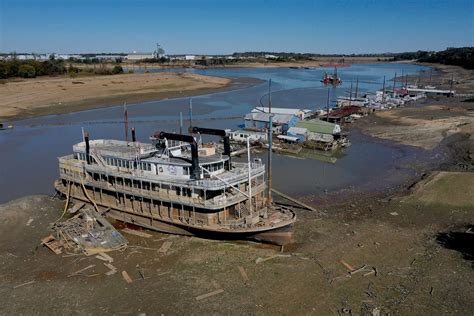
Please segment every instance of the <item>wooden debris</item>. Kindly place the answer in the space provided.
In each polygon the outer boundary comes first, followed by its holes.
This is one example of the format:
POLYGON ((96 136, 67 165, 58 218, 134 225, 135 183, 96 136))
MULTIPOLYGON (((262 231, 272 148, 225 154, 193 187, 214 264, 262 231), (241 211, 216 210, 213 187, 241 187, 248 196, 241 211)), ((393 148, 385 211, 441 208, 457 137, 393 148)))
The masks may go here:
POLYGON ((94 257, 98 258, 97 259, 108 262, 109 263, 115 262, 114 261, 114 259, 110 256, 105 253, 100 253, 94 257))
POLYGON ((362 275, 365 277, 370 275, 375 274, 375 270, 373 270, 364 274, 362 275))
POLYGON ((152 235, 138 230, 134 230, 129 228, 125 228, 120 231, 127 233, 128 234, 134 235, 145 238, 149 238, 153 236, 152 235))
POLYGON ((103 263, 108 269, 109 267, 109 271, 105 273, 107 276, 115 274, 117 272, 117 268, 111 264, 109 263, 103 263))
POLYGON ((17 285, 12 288, 14 289, 24 286, 35 283, 36 281, 34 280, 32 281, 31 281, 17 285))
POLYGON ((272 255, 274 256, 265 257, 267 258, 262 258, 260 257, 256 259, 255 263, 258 264, 275 258, 280 257, 291 257, 291 255, 272 255))
POLYGON ((73 207, 68 210, 70 214, 74 214, 78 211, 85 206, 85 203, 78 203, 73 206, 73 207))
POLYGON ((80 274, 85 271, 91 268, 95 267, 95 264, 91 265, 90 265, 84 268, 73 273, 67 276, 70 277, 75 276, 80 274))
POLYGON ((50 235, 41 239, 41 243, 47 247, 56 254, 61 254, 62 252, 62 247, 61 243, 54 238, 53 235, 50 234, 50 235))
POLYGON ((158 251, 162 253, 166 253, 169 249, 171 246, 173 242, 171 241, 165 241, 159 249, 158 251))
POLYGON ((223 289, 219 289, 209 293, 201 295, 196 297, 196 301, 197 299, 198 301, 218 294, 225 292, 224 291, 223 289))
POLYGON ((29 218, 29 219, 26 224, 26 226, 30 226, 30 225, 33 221, 34 219, 33 218, 29 218))
POLYGON ((247 274, 245 270, 242 266, 239 266, 238 268, 241 275, 243 279, 245 284, 247 284, 249 281, 249 279, 247 274))
POLYGON ((130 284, 130 283, 134 282, 133 281, 127 272, 125 270, 123 271, 122 272, 122 276, 125 281, 130 284))
POLYGON ((351 271, 349 271, 349 274, 353 275, 354 274, 364 271, 368 270, 365 268, 368 267, 364 264, 363 266, 357 269, 355 269, 351 271))
POLYGON ((349 271, 350 272, 355 270, 354 268, 343 260, 340 260, 340 263, 344 265, 349 271))

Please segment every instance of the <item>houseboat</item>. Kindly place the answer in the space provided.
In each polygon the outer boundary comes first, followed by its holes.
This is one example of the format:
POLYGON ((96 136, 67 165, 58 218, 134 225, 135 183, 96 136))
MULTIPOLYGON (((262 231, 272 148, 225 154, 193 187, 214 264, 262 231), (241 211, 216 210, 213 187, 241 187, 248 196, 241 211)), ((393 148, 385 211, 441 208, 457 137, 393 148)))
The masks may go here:
MULTIPOLYGON (((162 132, 152 135, 150 143, 136 142, 134 136, 131 142, 105 139, 90 140, 86 133, 83 141, 74 145, 72 154, 59 158, 59 178, 55 183, 56 190, 64 196, 94 205, 96 210, 114 219, 170 234, 194 235, 216 239, 249 239, 281 245, 289 243, 293 240, 293 225, 297 217, 291 209, 270 203, 265 177, 265 166, 260 159, 251 160, 249 155, 248 162, 232 162, 228 135, 223 131, 220 135, 224 141, 224 150, 220 153, 209 146, 199 145, 193 136, 162 132)), ((207 132, 217 130, 203 129, 207 132)))

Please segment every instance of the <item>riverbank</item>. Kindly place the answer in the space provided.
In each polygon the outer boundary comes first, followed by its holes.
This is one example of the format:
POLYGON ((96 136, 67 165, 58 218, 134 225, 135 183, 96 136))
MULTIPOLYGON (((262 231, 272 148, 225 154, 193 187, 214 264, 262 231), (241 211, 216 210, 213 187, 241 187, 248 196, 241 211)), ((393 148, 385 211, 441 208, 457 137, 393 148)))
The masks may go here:
POLYGON ((44 115, 68 113, 126 103, 136 103, 146 101, 189 96, 210 93, 224 90, 232 85, 232 80, 226 78, 205 76, 196 74, 167 72, 166 73, 126 74, 103 76, 93 76, 73 78, 65 77, 27 79, 18 81, 10 81, 0 85, 0 121, 13 120, 44 115))
POLYGON ((338 67, 349 66, 352 64, 385 63, 390 61, 382 57, 353 57, 348 56, 344 57, 322 57, 310 60, 292 61, 282 61, 260 60, 249 62, 230 62, 226 64, 195 65, 188 62, 156 63, 123 63, 123 66, 128 69, 140 68, 147 69, 162 69, 185 68, 194 68, 198 69, 215 68, 219 69, 220 68, 319 68, 326 64, 337 64, 338 67))

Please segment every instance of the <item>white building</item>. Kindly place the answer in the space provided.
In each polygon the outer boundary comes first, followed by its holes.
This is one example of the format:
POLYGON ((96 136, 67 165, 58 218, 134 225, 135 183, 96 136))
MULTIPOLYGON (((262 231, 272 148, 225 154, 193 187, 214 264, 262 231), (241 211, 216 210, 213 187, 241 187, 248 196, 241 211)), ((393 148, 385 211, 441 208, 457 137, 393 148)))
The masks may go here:
POLYGON ((134 61, 147 59, 152 59, 156 56, 155 55, 154 53, 144 53, 135 52, 128 54, 124 59, 134 61))
MULTIPOLYGON (((275 108, 271 107, 271 113, 275 114, 292 115, 296 116, 303 120, 313 114, 313 111, 312 111, 308 109, 302 109, 282 108, 275 108)), ((270 108, 266 107, 257 107, 251 111, 253 112, 251 113, 269 113, 270 108)))

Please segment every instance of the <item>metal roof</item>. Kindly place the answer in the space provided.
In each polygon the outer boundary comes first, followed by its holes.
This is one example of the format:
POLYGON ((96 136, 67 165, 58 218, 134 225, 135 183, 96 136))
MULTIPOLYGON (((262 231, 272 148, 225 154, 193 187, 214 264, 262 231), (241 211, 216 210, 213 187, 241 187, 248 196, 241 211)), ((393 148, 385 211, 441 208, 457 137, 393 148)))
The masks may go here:
POLYGON ((253 112, 245 115, 245 120, 251 120, 258 121, 269 122, 269 118, 272 114, 273 117, 272 122, 275 124, 286 124, 290 122, 294 117, 295 119, 295 115, 287 114, 277 114, 269 113, 253 112))
POLYGON ((305 128, 299 127, 290 127, 287 132, 287 134, 298 135, 304 135, 309 131, 305 128))
POLYGON ((311 120, 307 121, 301 121, 296 124, 296 127, 301 128, 305 128, 309 131, 315 133, 329 134, 333 134, 339 132, 340 132, 340 128, 337 128, 337 124, 335 124, 327 122, 320 120, 311 120))

